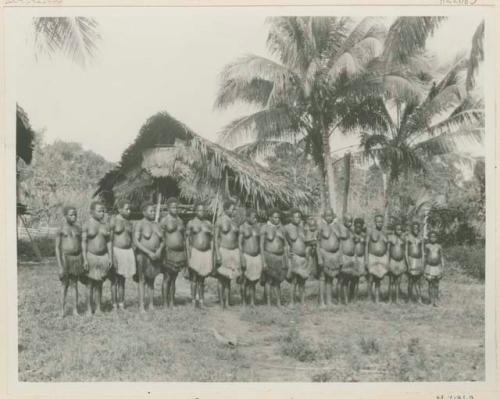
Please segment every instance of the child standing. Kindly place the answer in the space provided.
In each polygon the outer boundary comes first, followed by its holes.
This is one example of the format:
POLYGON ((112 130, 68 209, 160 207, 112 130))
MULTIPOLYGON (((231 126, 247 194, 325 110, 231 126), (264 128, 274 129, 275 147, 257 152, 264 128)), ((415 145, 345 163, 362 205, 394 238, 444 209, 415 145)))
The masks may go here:
POLYGON ((400 287, 401 281, 401 277, 406 270, 405 253, 405 242, 402 237, 403 231, 402 226, 398 221, 393 226, 393 232, 389 237, 389 299, 394 303, 399 303, 399 297, 400 287))
POLYGON ((74 287, 75 303, 73 310, 73 315, 78 315, 77 307, 78 305, 78 280, 83 278, 85 271, 83 263, 81 239, 82 233, 80 227, 75 224, 77 219, 77 212, 75 207, 71 206, 64 206, 63 213, 65 219, 61 227, 57 230, 55 238, 55 251, 59 269, 59 278, 62 283, 62 300, 61 317, 64 317, 65 304, 67 295, 68 288, 70 285, 74 287))
POLYGON ((82 247, 84 263, 84 267, 88 270, 89 288, 87 315, 92 314, 92 307, 94 300, 94 293, 96 296, 95 300, 96 306, 95 313, 102 313, 102 286, 105 279, 108 278, 112 262, 111 255, 112 251, 110 237, 110 231, 108 225, 104 222, 105 208, 103 204, 99 201, 93 201, 90 206, 91 219, 84 225, 82 235, 82 247))
POLYGON ((110 239, 112 243, 112 252, 113 266, 115 270, 115 278, 112 287, 112 300, 114 309, 124 309, 125 279, 133 276, 136 272, 136 263, 134 251, 132 245, 132 224, 130 220, 130 202, 126 200, 118 202, 118 215, 110 219, 110 239))
POLYGON ((419 304, 422 303, 421 298, 421 278, 424 270, 423 267, 423 242, 420 236, 420 223, 416 221, 411 224, 411 233, 407 236, 406 243, 406 248, 405 252, 406 256, 406 262, 408 266, 408 295, 407 302, 414 298, 414 292, 416 291, 419 304))
POLYGON ((436 307, 439 296, 439 282, 442 276, 444 268, 442 249, 441 245, 437 243, 437 236, 436 232, 432 231, 429 234, 429 242, 424 245, 424 266, 425 264, 424 274, 429 286, 429 298, 432 305, 436 307))

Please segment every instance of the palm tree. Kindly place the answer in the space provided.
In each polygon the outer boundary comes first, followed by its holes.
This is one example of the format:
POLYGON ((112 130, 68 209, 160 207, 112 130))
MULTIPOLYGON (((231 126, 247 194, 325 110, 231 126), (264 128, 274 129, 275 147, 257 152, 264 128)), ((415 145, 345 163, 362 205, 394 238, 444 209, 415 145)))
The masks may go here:
POLYGON ((97 48, 97 44, 101 37, 98 30, 98 24, 94 19, 85 17, 38 17, 33 19, 33 24, 35 35, 35 44, 36 56, 45 55, 52 55, 59 52, 67 56, 81 66, 85 66, 95 54, 97 48))
MULTIPOLYGON (((483 47, 484 21, 478 27, 473 38, 472 49, 468 58, 462 55, 457 57, 438 83, 430 81, 430 72, 424 70, 422 62, 415 62, 422 58, 422 54, 416 54, 411 66, 406 72, 415 75, 414 85, 425 88, 424 95, 419 96, 418 91, 394 90, 388 95, 380 98, 384 111, 379 116, 384 119, 385 127, 377 131, 373 129, 361 133, 361 146, 366 157, 372 160, 381 170, 383 175, 386 219, 389 212, 389 200, 393 195, 392 191, 395 184, 401 176, 407 176, 410 171, 426 171, 429 160, 433 157, 453 154, 453 161, 469 162, 467 158, 455 152, 461 144, 480 141, 484 133, 483 107, 482 100, 475 97, 471 91, 474 87, 474 78, 480 62, 484 57, 483 47), (466 75, 465 84, 462 75, 466 75)), ((387 56, 391 53, 387 46, 384 52, 387 56)), ((400 59, 400 64, 405 61, 400 59)))
MULTIPOLYGON (((430 84, 427 91, 427 95, 421 99, 414 97, 410 98, 396 97, 391 100, 396 116, 391 115, 388 108, 384 114, 386 128, 378 131, 361 132, 361 145, 367 158, 371 159, 382 170, 384 181, 385 209, 386 216, 389 212, 389 200, 393 195, 393 187, 400 177, 405 176, 412 171, 426 171, 429 161, 432 157, 452 153, 462 144, 481 140, 484 132, 483 121, 482 101, 465 94, 458 74, 467 68, 467 62, 463 57, 449 70, 439 82, 430 84)), ((384 106, 392 105, 389 101, 384 102, 384 106)))
POLYGON ((278 57, 279 62, 255 55, 248 55, 226 66, 221 74, 219 91, 216 102, 217 107, 223 108, 240 101, 259 106, 259 111, 235 120, 224 128, 220 139, 227 145, 249 137, 257 144, 253 148, 254 153, 274 146, 282 141, 297 142, 304 145, 305 153, 310 154, 319 168, 324 179, 323 206, 336 206, 336 193, 331 152, 331 137, 338 131, 343 133, 355 131, 359 128, 382 129, 385 125, 383 104, 375 94, 399 89, 414 90, 403 70, 381 66, 401 64, 413 62, 413 55, 424 47, 425 41, 442 19, 438 17, 398 18, 389 29, 376 18, 368 18, 358 21, 348 18, 324 17, 281 17, 269 19, 270 31, 267 42, 269 50, 278 57))

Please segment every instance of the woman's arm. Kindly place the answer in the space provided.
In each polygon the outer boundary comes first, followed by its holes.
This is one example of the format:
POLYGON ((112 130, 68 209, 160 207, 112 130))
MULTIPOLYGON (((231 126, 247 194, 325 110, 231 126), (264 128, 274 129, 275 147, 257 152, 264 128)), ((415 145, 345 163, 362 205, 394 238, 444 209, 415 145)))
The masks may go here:
POLYGON ((58 229, 56 233, 55 240, 55 250, 56 258, 58 265, 60 278, 64 273, 63 260, 61 256, 61 248, 60 250, 61 242, 61 237, 62 233, 61 229, 58 229))

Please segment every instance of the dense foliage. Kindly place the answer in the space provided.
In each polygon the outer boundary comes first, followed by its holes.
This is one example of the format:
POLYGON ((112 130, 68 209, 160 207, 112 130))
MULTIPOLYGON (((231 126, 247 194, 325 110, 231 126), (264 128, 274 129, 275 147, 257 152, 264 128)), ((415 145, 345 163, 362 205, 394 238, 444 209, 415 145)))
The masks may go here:
POLYGON ((73 204, 78 210, 80 219, 86 217, 91 198, 98 181, 113 165, 101 156, 91 151, 83 149, 81 144, 65 142, 59 140, 49 144, 44 143, 43 134, 37 134, 34 149, 32 163, 27 167, 21 160, 18 164, 19 176, 19 201, 26 205, 30 216, 28 220, 32 226, 47 225, 51 226, 59 222, 61 214, 61 208, 66 204, 73 204))

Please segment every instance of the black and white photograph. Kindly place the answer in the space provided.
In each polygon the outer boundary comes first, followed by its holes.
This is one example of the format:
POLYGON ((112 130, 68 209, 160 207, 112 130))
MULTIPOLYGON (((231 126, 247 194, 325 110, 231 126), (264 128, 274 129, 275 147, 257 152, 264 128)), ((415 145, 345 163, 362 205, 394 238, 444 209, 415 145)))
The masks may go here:
POLYGON ((11 137, 12 180, 16 199, 6 211, 14 226, 6 231, 14 258, 8 264, 11 322, 9 369, 19 383, 174 383, 178 382, 299 383, 361 383, 485 383, 495 373, 494 320, 494 279, 494 138, 491 64, 494 54, 488 42, 492 27, 485 8, 421 10, 396 8, 263 7, 82 8, 11 8, 5 9, 6 116, 11 137))

